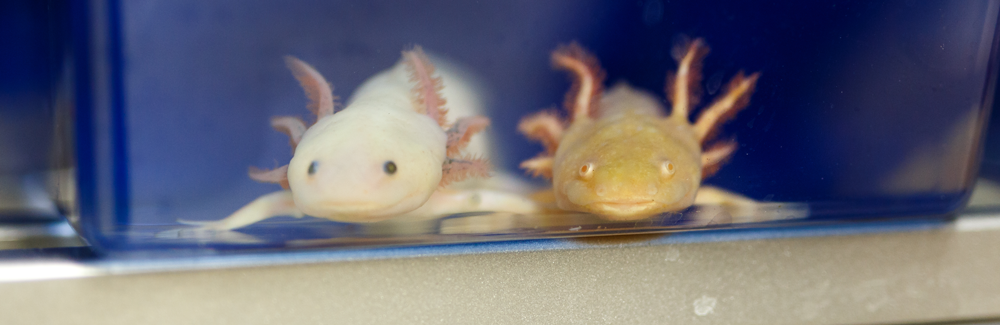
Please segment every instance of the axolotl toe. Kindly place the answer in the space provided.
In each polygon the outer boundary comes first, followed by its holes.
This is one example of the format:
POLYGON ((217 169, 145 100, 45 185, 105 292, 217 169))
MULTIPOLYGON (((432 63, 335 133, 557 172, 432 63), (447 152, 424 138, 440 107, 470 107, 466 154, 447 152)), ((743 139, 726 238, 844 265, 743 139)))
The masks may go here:
POLYGON ((650 94, 621 82, 606 93, 602 88, 604 74, 595 58, 576 43, 558 48, 552 55, 553 64, 558 68, 568 70, 573 78, 573 86, 567 97, 565 105, 570 114, 569 126, 554 112, 543 112, 524 119, 518 129, 528 137, 542 142, 546 150, 542 155, 522 163, 522 167, 537 175, 551 177, 556 204, 560 209, 594 213, 613 220, 635 220, 666 212, 680 211, 694 204, 702 179, 717 170, 737 146, 734 141, 722 141, 703 149, 719 125, 747 105, 759 73, 746 77, 740 72, 730 83, 725 93, 704 110, 695 123, 691 123, 688 116, 696 102, 700 77, 700 61, 708 51, 700 39, 685 44, 678 52, 679 69, 676 74, 669 77, 666 91, 673 105, 671 114, 665 115, 659 100, 650 94))

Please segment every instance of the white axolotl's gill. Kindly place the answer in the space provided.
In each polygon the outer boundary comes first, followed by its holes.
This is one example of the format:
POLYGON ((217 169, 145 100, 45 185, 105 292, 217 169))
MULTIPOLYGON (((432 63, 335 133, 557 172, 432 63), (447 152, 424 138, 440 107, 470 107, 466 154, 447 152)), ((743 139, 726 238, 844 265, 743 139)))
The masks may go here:
POLYGON ((483 156, 489 143, 481 139, 468 149, 483 151, 463 154, 473 137, 489 125, 489 119, 478 115, 481 111, 475 89, 464 84, 462 78, 446 69, 437 70, 420 48, 404 51, 402 60, 393 67, 370 78, 357 89, 345 107, 337 112, 331 85, 313 67, 293 57, 286 57, 286 62, 310 100, 308 107, 318 119, 310 126, 297 117, 284 116, 272 118, 272 126, 289 136, 294 152, 289 164, 272 170, 250 169, 250 177, 258 181, 282 184, 284 190, 264 195, 222 220, 198 224, 203 228, 218 230, 236 229, 275 216, 301 217, 305 215, 343 222, 365 223, 405 217, 428 218, 463 212, 492 211, 527 213, 536 210, 533 202, 517 194, 486 187, 448 185, 469 178, 488 178, 491 166, 483 156), (465 114, 454 120, 447 118, 457 112, 465 114))

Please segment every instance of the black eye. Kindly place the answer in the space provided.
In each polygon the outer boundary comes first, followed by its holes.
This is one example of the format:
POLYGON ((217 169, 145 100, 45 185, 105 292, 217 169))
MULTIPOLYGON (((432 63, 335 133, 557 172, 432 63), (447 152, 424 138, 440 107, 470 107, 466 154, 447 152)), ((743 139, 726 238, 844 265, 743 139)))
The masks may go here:
POLYGON ((384 172, 390 175, 394 174, 397 170, 397 167, 395 163, 391 161, 389 161, 384 164, 384 172))
POLYGON ((315 174, 318 163, 315 161, 313 161, 309 166, 307 171, 308 175, 312 175, 315 174))

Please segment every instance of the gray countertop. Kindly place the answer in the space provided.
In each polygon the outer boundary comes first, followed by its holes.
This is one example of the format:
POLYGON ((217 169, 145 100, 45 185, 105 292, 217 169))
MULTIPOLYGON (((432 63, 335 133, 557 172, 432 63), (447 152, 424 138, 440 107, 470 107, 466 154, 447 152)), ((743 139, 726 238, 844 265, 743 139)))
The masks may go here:
POLYGON ((922 322, 1000 317, 1000 216, 967 214, 955 222, 942 224, 886 226, 813 236, 785 236, 697 242, 663 242, 663 236, 607 237, 574 241, 580 248, 529 250, 329 261, 253 267, 239 266, 179 271, 124 271, 50 259, 79 278, 0 282, 0 324, 98 323, 103 324, 304 324, 353 323, 676 323, 688 324, 751 323, 765 324, 922 322))

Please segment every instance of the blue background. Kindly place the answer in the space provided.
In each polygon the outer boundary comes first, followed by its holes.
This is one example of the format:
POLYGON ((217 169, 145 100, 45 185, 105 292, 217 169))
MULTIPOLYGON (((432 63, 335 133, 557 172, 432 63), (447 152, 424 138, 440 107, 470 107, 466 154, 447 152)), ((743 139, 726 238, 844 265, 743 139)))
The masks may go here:
POLYGON ((258 195, 277 189, 273 185, 253 183, 246 176, 247 165, 269 167, 284 164, 291 157, 285 137, 269 129, 267 120, 274 115, 306 115, 302 93, 279 59, 289 53, 311 63, 330 80, 338 96, 345 97, 366 78, 394 64, 402 48, 416 44, 468 67, 482 78, 490 92, 490 113, 507 159, 500 166, 515 171, 517 162, 535 155, 541 148, 513 132, 520 116, 559 104, 568 85, 565 75, 549 67, 548 54, 556 45, 576 40, 596 53, 607 71, 609 84, 622 79, 662 96, 666 72, 675 66, 669 52, 682 35, 704 37, 713 50, 704 63, 706 84, 723 84, 740 69, 764 73, 750 106, 725 128, 743 144, 728 166, 707 181, 760 199, 817 202, 860 201, 912 196, 937 200, 938 210, 953 208, 962 197, 954 195, 967 186, 968 169, 975 152, 973 134, 956 143, 941 143, 956 130, 975 130, 984 94, 995 13, 987 16, 988 2, 861 2, 748 4, 740 1, 669 3, 656 1, 440 2, 402 3, 391 1, 349 2, 306 1, 278 2, 126 1, 121 9, 124 95, 134 221, 171 221, 177 217, 215 219, 228 214, 258 195), (888 179, 916 157, 923 172, 904 175, 917 181, 891 187, 888 179))
MULTIPOLYGON (((395 1, 111 1, 110 20, 68 24, 94 14, 60 1, 1 1, 0 103, 16 96, 19 104, 0 108, 0 123, 16 124, 22 129, 0 129, 0 143, 18 145, 16 165, 11 158, 0 159, 9 172, 48 164, 47 147, 29 146, 20 137, 50 141, 52 125, 30 123, 52 120, 52 87, 67 70, 111 68, 116 85, 108 96, 121 110, 81 110, 85 113, 117 112, 123 128, 118 141, 121 182, 112 182, 123 196, 125 216, 117 222, 140 224, 172 224, 177 219, 218 219, 277 186, 252 182, 246 175, 247 166, 271 167, 286 163, 291 154, 284 136, 270 129, 268 119, 276 115, 307 115, 303 93, 280 59, 290 53, 314 65, 332 84, 337 95, 346 98, 365 78, 394 64, 401 50, 415 44, 467 67, 487 86, 493 127, 506 158, 498 166, 515 172, 518 161, 537 155, 541 148, 514 132, 517 121, 524 115, 560 104, 568 85, 566 75, 550 68, 548 54, 556 45, 576 40, 595 53, 608 73, 608 83, 625 80, 662 97, 666 72, 675 68, 669 51, 684 35, 705 38, 712 51, 705 61, 706 101, 739 70, 763 72, 750 106, 726 126, 724 136, 734 136, 742 145, 729 164, 708 182, 764 200, 816 203, 818 217, 848 217, 869 214, 913 214, 946 212, 958 207, 973 171, 987 86, 996 21, 997 1, 926 2, 914 1, 867 2, 861 1, 748 3, 743 1, 508 1, 504 2, 430 1, 409 4, 395 1), (72 33, 81 45, 80 26, 111 34, 113 54, 80 60, 87 53, 67 51, 65 39, 72 33), (64 64, 67 52, 77 59, 75 68, 64 64), (84 67, 83 61, 111 63, 84 67)), ((77 87, 77 99, 108 94, 81 94, 90 88, 77 87)), ((111 176, 97 173, 97 182, 111 176)))

